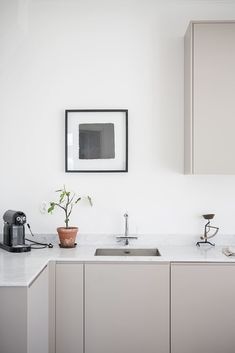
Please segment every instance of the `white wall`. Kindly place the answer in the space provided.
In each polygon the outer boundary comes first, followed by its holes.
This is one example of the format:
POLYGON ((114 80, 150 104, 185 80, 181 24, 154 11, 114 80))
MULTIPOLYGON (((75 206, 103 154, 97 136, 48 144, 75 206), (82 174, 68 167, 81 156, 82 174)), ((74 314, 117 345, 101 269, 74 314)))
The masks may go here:
POLYGON ((142 233, 195 233, 200 231, 203 224, 201 213, 216 212, 215 224, 221 226, 221 232, 235 234, 235 176, 184 176, 183 171, 183 37, 189 21, 193 19, 235 19, 235 1, 197 0, 23 0, 0 0, 0 172, 0 217, 8 208, 23 210, 26 214, 33 230, 38 233, 54 232, 57 225, 62 225, 63 217, 59 210, 54 216, 40 214, 39 210, 41 202, 50 200, 54 195, 53 190, 64 184, 85 194, 93 195, 94 206, 91 210, 86 204, 80 204, 73 214, 72 223, 79 225, 81 233, 117 233, 123 230, 123 212, 129 210, 131 231, 142 233), (64 172, 64 110, 78 108, 129 108, 129 174, 69 174, 64 172))

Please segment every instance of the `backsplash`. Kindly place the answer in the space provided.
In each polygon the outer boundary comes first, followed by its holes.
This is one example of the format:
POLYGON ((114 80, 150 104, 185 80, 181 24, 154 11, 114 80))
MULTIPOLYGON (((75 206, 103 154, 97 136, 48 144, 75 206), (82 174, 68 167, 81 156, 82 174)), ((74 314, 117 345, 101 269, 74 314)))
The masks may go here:
POLYGON ((3 226, 2 215, 8 209, 24 211, 34 233, 56 233, 56 227, 64 224, 63 214, 58 211, 53 216, 40 213, 41 204, 52 199, 55 190, 64 184, 84 195, 91 195, 94 202, 93 208, 81 203, 75 211, 70 224, 79 226, 81 234, 122 234, 124 227, 123 214, 128 211, 130 218, 130 233, 149 234, 156 240, 163 234, 174 234, 199 240, 195 234, 203 233, 204 221, 201 214, 215 213, 215 223, 221 229, 214 241, 219 242, 220 234, 235 234, 235 176, 187 176, 183 174, 183 93, 184 81, 183 38, 189 21, 193 19, 233 19, 235 15, 235 4, 228 0, 225 7, 219 2, 188 0, 133 1, 129 0, 112 2, 112 6, 106 1, 71 1, 64 0, 57 2, 52 1, 6 2, 0 3, 0 20, 3 33, 0 37, 2 52, 0 59, 1 76, 0 85, 1 102, 0 107, 0 150, 1 172, 0 233, 3 226), (65 174, 64 137, 64 109, 129 109, 129 173, 111 174, 65 174))

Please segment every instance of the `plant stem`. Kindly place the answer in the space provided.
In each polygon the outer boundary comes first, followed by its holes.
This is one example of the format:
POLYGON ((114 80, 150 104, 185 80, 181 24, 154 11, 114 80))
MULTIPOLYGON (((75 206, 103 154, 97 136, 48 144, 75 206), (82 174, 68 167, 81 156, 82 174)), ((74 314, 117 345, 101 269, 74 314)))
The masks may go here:
POLYGON ((59 207, 65 211, 66 211, 66 208, 57 203, 55 203, 53 204, 59 207))
POLYGON ((68 212, 68 217, 71 215, 73 207, 73 204, 71 204, 71 207, 69 213, 68 212))
POLYGON ((69 222, 69 217, 70 213, 69 215, 68 210, 69 205, 71 202, 69 195, 66 194, 67 200, 65 208, 65 220, 66 228, 68 228, 69 222))

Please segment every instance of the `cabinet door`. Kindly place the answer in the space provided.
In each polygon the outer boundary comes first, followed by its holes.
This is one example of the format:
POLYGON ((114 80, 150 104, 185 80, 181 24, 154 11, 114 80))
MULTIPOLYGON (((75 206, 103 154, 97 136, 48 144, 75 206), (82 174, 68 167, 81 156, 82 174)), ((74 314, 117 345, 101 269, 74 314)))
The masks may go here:
POLYGON ((185 127, 187 131, 185 135, 185 142, 186 172, 197 174, 235 174, 235 164, 234 160, 235 142, 234 136, 235 122, 235 23, 229 22, 211 22, 207 23, 204 22, 200 23, 192 23, 185 38, 185 71, 186 75, 185 84, 185 127), (188 140, 191 139, 191 147, 188 140))
POLYGON ((28 291, 27 287, 1 287, 0 285, 0 353, 28 353, 27 336, 28 332, 27 325, 27 291, 28 291))
POLYGON ((33 282, 30 286, 28 290, 28 353, 47 353, 49 350, 49 329, 48 325, 49 319, 49 299, 48 276, 48 265, 33 282))
POLYGON ((87 264, 85 267, 85 291, 86 295, 85 306, 85 349, 86 353, 169 353, 169 264, 134 264, 87 264))
POLYGON ((235 264, 172 264, 171 269, 171 331, 172 335, 171 340, 172 345, 171 350, 172 353, 235 353, 235 306, 234 302, 235 294, 235 264))
POLYGON ((83 353, 83 264, 56 263, 56 268, 56 353, 83 353))

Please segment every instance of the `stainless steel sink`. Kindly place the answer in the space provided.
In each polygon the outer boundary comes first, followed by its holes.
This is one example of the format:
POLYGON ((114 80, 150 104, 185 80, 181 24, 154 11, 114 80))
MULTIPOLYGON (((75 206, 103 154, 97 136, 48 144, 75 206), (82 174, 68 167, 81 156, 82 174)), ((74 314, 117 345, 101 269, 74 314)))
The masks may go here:
POLYGON ((161 255, 158 249, 156 248, 138 249, 132 248, 98 248, 97 250, 96 248, 95 256, 161 256, 161 255))

